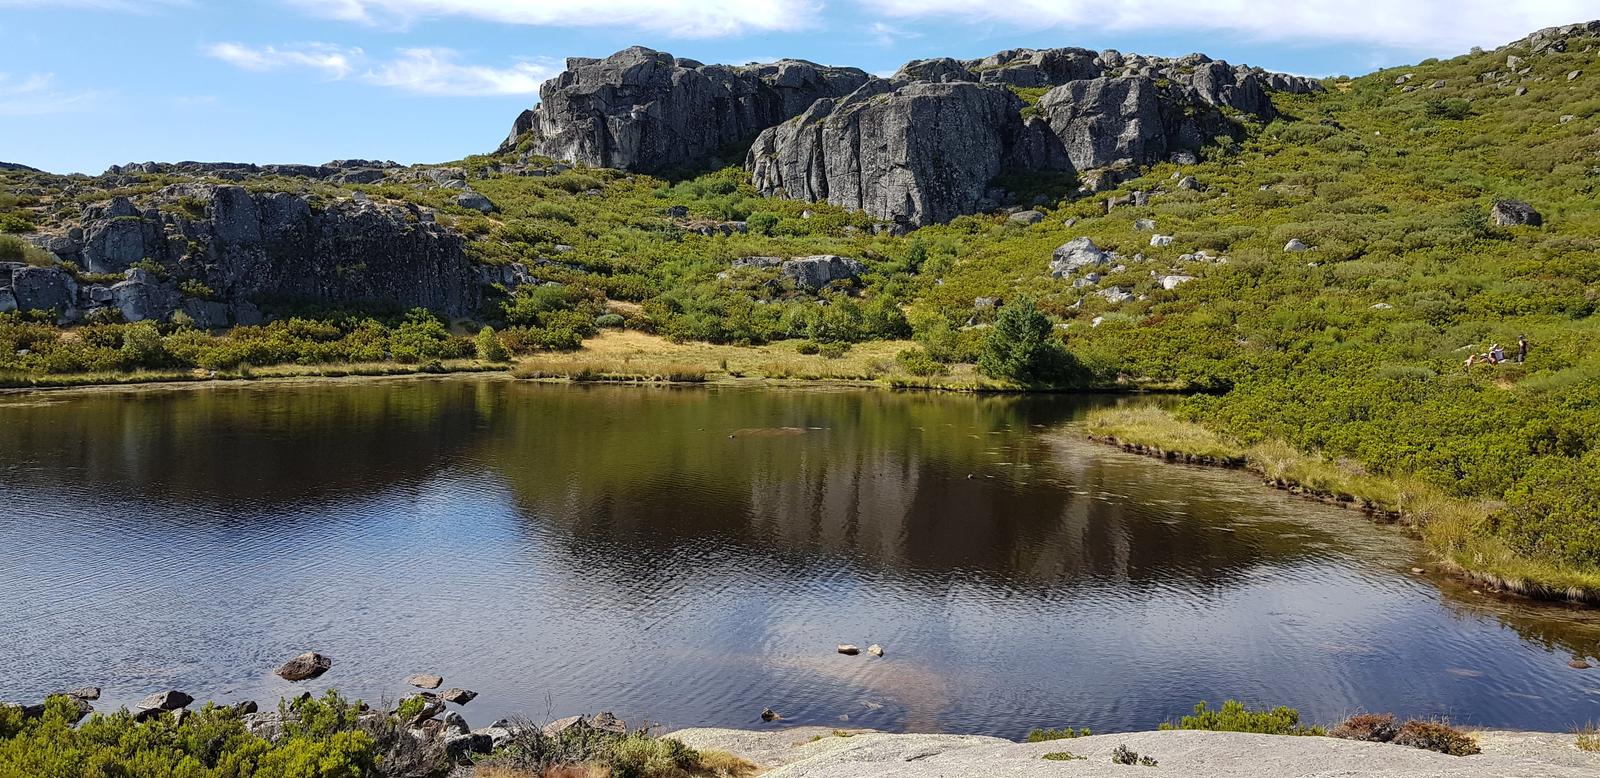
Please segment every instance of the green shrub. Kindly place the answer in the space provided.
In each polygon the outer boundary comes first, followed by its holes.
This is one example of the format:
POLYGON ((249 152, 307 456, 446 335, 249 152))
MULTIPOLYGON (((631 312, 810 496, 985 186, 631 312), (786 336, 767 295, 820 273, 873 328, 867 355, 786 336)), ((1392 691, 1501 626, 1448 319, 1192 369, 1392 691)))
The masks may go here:
POLYGON ((1125 744, 1116 747, 1113 751, 1112 762, 1121 765, 1135 765, 1153 767, 1158 766, 1157 760, 1149 756, 1143 756, 1127 748, 1125 744))
POLYGON ((493 327, 484 326, 473 339, 477 356, 481 360, 492 362, 506 362, 509 358, 509 354, 504 344, 493 327))
POLYGON ((1196 705, 1192 715, 1183 716, 1176 724, 1167 722, 1160 725, 1160 730, 1199 730, 1287 735, 1326 735, 1322 727, 1300 725, 1299 711, 1283 706, 1261 711, 1247 709, 1243 704, 1235 700, 1226 700, 1220 709, 1210 709, 1204 700, 1196 705))
POLYGON ((947 372, 946 366, 936 361, 922 348, 913 348, 900 351, 896 356, 896 362, 902 370, 912 375, 922 377, 931 377, 941 375, 947 372))
POLYGON ((1088 737, 1092 735, 1091 729, 1085 728, 1075 730, 1071 727, 1059 728, 1061 729, 1048 728, 1032 729, 1027 736, 1027 742, 1031 743, 1044 742, 1081 737, 1088 737))
POLYGON ((180 292, 186 296, 206 300, 212 299, 215 295, 214 290, 199 279, 189 278, 181 281, 178 286, 180 292))
POLYGON ((1003 305, 994 326, 988 330, 978 365, 981 371, 991 378, 1009 379, 1024 384, 1047 384, 1066 380, 1071 372, 1069 365, 1071 359, 1056 339, 1053 326, 1048 317, 1037 309, 1032 299, 1020 298, 1003 305))
POLYGON ((233 709, 210 706, 185 716, 180 723, 165 715, 140 724, 126 711, 93 715, 76 728, 77 710, 65 697, 51 697, 42 716, 25 720, 12 709, 0 709, 0 776, 181 776, 185 778, 361 778, 374 774, 379 757, 376 739, 358 727, 359 708, 331 692, 322 699, 309 699, 284 706, 288 716, 282 737, 273 743, 249 734, 233 709))

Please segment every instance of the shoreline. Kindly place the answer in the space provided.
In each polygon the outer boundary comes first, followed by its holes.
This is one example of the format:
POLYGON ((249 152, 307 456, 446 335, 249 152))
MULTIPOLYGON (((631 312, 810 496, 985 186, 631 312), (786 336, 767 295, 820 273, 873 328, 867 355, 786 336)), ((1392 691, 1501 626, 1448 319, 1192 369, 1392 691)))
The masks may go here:
POLYGON ((1576 570, 1517 554, 1497 538, 1471 531, 1494 509, 1487 501, 1451 497, 1428 486, 1395 478, 1343 472, 1338 467, 1283 443, 1261 443, 1247 450, 1195 424, 1178 420, 1164 411, 1151 409, 1152 418, 1108 418, 1115 410, 1091 416, 1086 423, 1088 440, 1170 463, 1247 471, 1261 477, 1263 485, 1317 502, 1363 512, 1372 521, 1401 524, 1415 534, 1443 572, 1500 593, 1538 601, 1600 607, 1600 573, 1576 570))

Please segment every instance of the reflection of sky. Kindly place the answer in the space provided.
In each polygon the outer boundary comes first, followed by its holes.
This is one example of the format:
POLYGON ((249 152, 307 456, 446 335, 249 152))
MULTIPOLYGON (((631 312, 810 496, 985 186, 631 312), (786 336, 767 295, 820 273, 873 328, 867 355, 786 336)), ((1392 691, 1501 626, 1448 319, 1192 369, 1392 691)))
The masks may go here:
MULTIPOLYGON (((139 422, 84 436, 78 454, 0 447, 0 481, 0 499, 20 510, 0 518, 0 543, 26 551, 0 567, 0 607, 17 625, 0 634, 0 655, 29 658, 0 683, 0 699, 94 682, 116 706, 167 684, 220 700, 269 699, 296 688, 268 674, 283 658, 311 648, 335 657, 335 670, 319 682, 374 700, 405 693, 398 680, 424 670, 484 693, 467 711, 475 722, 517 712, 539 716, 603 706, 673 724, 752 725, 768 705, 795 722, 1019 734, 1030 726, 1071 724, 1104 730, 1149 727, 1203 699, 1293 704, 1320 721, 1362 709, 1450 715, 1463 722, 1555 729, 1600 716, 1600 678, 1566 669, 1567 655, 1525 642, 1479 605, 1448 605, 1427 581, 1407 574, 1414 547, 1350 514, 1249 487, 1247 478, 1136 459, 1056 434, 987 435, 999 425, 1025 430, 1038 409, 950 414, 951 400, 892 395, 817 397, 583 393, 550 387, 514 395, 442 385, 423 416, 391 413, 381 437, 295 412, 296 425, 333 427, 299 434, 335 448, 306 456, 343 463, 339 486, 264 478, 265 501, 242 491, 252 472, 314 477, 317 470, 250 458, 291 456, 268 422, 238 422, 171 441, 216 469, 221 454, 237 458, 232 479, 191 481, 181 461, 139 466, 174 475, 156 488, 118 477, 111 445, 136 460, 169 455, 139 422), (623 456, 638 472, 592 473, 620 456, 581 445, 633 427, 636 450, 623 456), (715 424, 718 402, 727 402, 726 428, 753 430, 802 418, 822 431, 730 437, 715 424), (837 642, 885 645, 887 659, 835 655, 837 642), (73 471, 68 455, 96 468, 73 471)), ((1519 618, 1576 641, 1600 635, 1592 618, 1541 619, 1525 606, 1519 618)), ((191 396, 181 393, 155 406, 170 414, 191 396)))

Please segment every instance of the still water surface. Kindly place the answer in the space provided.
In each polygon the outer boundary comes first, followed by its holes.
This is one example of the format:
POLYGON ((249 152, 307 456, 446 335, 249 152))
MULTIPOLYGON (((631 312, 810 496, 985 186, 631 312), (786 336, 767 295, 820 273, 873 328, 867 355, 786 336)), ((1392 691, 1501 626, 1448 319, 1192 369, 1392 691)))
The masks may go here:
POLYGON ((1019 735, 1035 725, 1075 725, 1107 730, 1148 728, 1202 699, 1292 704, 1319 722, 1362 710, 1450 716, 1464 723, 1553 730, 1600 718, 1600 672, 1568 669, 1574 656, 1600 664, 1600 620, 1592 612, 1491 599, 1463 585, 1410 574, 1420 552, 1400 531, 1259 487, 1241 474, 1167 465, 1084 442, 1072 424, 1099 399, 944 396, 867 391, 693 390, 555 386, 483 378, 0 397, 0 699, 27 699, 85 683, 106 687, 105 709, 171 686, 217 701, 260 700, 332 686, 370 700, 398 698, 405 675, 432 671, 483 695, 464 711, 475 725, 515 712, 543 717, 603 708, 669 725, 762 726, 757 714, 769 705, 794 723, 1019 735), (308 685, 288 685, 269 670, 307 648, 333 656, 334 671, 308 685), (884 645, 887 658, 837 656, 839 642, 884 645))

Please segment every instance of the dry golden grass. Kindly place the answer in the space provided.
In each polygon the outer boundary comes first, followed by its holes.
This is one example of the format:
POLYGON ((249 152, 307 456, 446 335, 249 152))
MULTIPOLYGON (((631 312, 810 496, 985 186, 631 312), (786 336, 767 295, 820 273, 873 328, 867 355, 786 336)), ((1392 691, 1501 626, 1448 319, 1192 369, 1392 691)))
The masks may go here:
POLYGON ((1574 729, 1576 740, 1575 744, 1578 749, 1588 752, 1600 753, 1600 724, 1591 723, 1574 729))
MULTIPOLYGON (((799 353, 800 341, 784 341, 754 346, 739 346, 702 343, 678 343, 659 336, 624 330, 608 330, 586 341, 583 348, 574 352, 543 354, 519 359, 512 374, 527 377, 615 376, 617 380, 644 380, 674 374, 692 375, 698 372, 711 381, 776 380, 871 382, 901 376, 894 355, 914 345, 911 341, 878 341, 856 344, 838 358, 799 353)), ((970 366, 963 373, 971 378, 970 366)))

